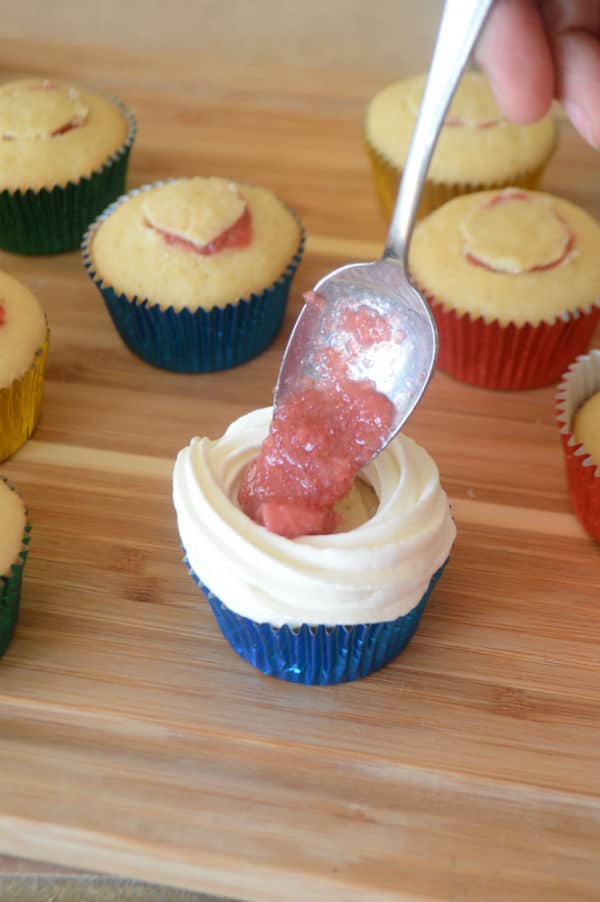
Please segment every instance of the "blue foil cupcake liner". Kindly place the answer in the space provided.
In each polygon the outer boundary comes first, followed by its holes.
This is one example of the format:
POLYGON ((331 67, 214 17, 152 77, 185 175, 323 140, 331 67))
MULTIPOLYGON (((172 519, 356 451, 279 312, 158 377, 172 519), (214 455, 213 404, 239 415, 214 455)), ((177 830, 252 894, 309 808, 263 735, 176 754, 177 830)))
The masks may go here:
POLYGON ((447 561, 433 574, 425 593, 417 605, 406 614, 391 621, 346 626, 302 625, 296 629, 288 626, 275 627, 267 623, 259 623, 233 612, 206 587, 184 558, 190 574, 203 591, 211 607, 221 632, 238 655, 264 674, 290 682, 308 685, 332 685, 352 681, 366 676, 382 668, 396 658, 408 644, 415 632, 432 591, 442 574, 447 561))
MULTIPOLYGON (((31 525, 27 523, 23 534, 22 547, 18 555, 18 560, 11 565, 9 574, 0 576, 0 658, 4 655, 13 637, 19 613, 22 578, 28 551, 28 547, 30 539, 31 525)), ((0 477, 10 488, 14 490, 11 484, 4 478, 0 477)))
POLYGON ((302 224, 293 213, 300 227, 300 241, 292 260, 278 279, 259 294, 253 294, 247 299, 240 299, 221 308, 176 311, 172 306, 164 309, 159 304, 118 292, 104 281, 94 267, 91 257, 91 244, 98 227, 124 200, 167 182, 157 182, 132 191, 120 198, 101 214, 85 235, 82 247, 84 267, 100 292, 115 326, 125 345, 144 361, 159 368, 184 373, 201 373, 228 369, 244 363, 263 352, 272 342, 281 328, 287 304, 291 282, 301 260, 304 248, 305 234, 302 224))
POLYGON ((96 170, 88 176, 62 186, 37 190, 13 191, 5 190, 0 193, 0 248, 12 252, 29 255, 48 255, 74 250, 80 246, 85 231, 106 206, 122 194, 125 189, 127 169, 130 152, 136 133, 136 122, 132 113, 116 98, 106 97, 122 114, 128 122, 128 134, 122 145, 96 170))

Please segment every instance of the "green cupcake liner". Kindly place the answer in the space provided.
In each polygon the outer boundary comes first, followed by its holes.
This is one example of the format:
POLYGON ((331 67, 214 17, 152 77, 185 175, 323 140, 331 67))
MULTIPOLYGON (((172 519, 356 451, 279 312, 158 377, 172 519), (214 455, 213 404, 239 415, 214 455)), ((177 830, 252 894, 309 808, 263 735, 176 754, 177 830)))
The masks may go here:
MULTIPOLYGON (((0 576, 0 657, 2 657, 8 648, 13 637, 19 613, 22 579, 28 552, 28 547, 30 540, 31 525, 27 522, 24 531, 22 542, 22 547, 18 555, 17 561, 11 565, 9 574, 0 576)), ((1 476, 10 488, 14 490, 13 486, 1 476)))
POLYGON ((56 186, 50 189, 0 192, 0 248, 12 252, 31 255, 40 255, 60 253, 78 248, 86 229, 104 208, 124 192, 130 151, 136 134, 136 122, 132 113, 116 98, 107 97, 117 108, 127 120, 129 128, 127 137, 121 147, 110 156, 101 167, 88 176, 64 186, 56 186))

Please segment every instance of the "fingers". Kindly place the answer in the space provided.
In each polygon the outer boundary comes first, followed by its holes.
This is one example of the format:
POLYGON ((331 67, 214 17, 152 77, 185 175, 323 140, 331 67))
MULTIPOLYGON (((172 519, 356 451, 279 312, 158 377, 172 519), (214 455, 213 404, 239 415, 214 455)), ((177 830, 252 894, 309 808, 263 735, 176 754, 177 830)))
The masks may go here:
POLYGON ((516 122, 525 123, 535 121, 547 112, 551 104, 555 91, 553 59, 543 22, 534 0, 498 0, 493 6, 478 46, 476 56, 489 81, 500 108, 506 117, 516 122))
POLYGON ((556 73, 556 96, 562 103, 567 115, 575 127, 592 146, 600 147, 600 0, 564 0, 564 2, 548 2, 543 10, 554 56, 556 73))

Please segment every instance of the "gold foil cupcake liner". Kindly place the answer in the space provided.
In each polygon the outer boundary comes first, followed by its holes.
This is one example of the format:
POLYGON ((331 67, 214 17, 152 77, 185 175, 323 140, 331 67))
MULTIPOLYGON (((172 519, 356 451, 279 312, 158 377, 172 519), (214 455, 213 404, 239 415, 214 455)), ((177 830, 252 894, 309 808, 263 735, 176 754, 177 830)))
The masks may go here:
MULTIPOLYGON (((519 187, 533 191, 538 188, 546 168, 555 150, 556 140, 545 160, 536 168, 526 171, 507 180, 476 183, 451 183, 437 182, 428 177, 424 185, 417 213, 417 220, 421 220, 443 204, 457 196, 488 190, 503 189, 509 187, 519 187)), ((363 129, 363 140, 371 166, 372 175, 379 204, 386 221, 390 222, 395 203, 399 185, 403 169, 393 163, 372 145, 363 129)))
POLYGON ((29 439, 36 427, 40 416, 43 392, 44 373, 48 350, 49 332, 36 354, 30 367, 22 377, 16 379, 7 387, 0 390, 0 461, 10 457, 29 439))

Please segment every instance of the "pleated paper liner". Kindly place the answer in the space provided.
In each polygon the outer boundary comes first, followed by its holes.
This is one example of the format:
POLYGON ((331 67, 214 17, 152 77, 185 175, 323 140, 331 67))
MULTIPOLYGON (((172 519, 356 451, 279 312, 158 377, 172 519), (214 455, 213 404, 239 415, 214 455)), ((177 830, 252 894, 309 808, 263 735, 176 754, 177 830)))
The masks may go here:
POLYGON ((128 122, 128 134, 122 145, 97 169, 90 175, 64 185, 36 190, 12 191, 7 190, 0 192, 0 247, 8 251, 30 255, 44 255, 65 252, 80 247, 82 237, 92 221, 114 200, 125 191, 126 176, 129 156, 136 132, 136 123, 133 115, 117 98, 107 97, 116 107, 128 122))
POLYGON ((0 390, 0 461, 10 457, 30 438, 38 423, 42 406, 44 375, 48 349, 49 332, 46 339, 36 354, 30 367, 22 377, 14 380, 10 385, 0 390))
POLYGON ((431 578, 428 588, 419 603, 406 614, 391 621, 344 626, 307 625, 275 627, 267 623, 259 623, 233 612, 206 587, 184 558, 190 574, 203 591, 210 605, 220 630, 235 652, 248 663, 264 674, 286 681, 308 685, 332 685, 352 681, 366 676, 382 668, 396 658, 407 645, 415 633, 428 600, 446 565, 447 560, 431 578))
MULTIPOLYGON (((534 169, 514 176, 507 180, 477 183, 449 183, 437 182, 428 178, 424 185, 417 213, 417 220, 420 220, 448 201, 455 197, 484 190, 501 189, 509 187, 520 187, 533 190, 538 187, 554 150, 554 146, 542 164, 534 169)), ((390 222, 402 173, 402 169, 394 164, 373 147, 363 131, 363 139, 370 162, 377 197, 385 220, 390 222)))
MULTIPOLYGON (((16 560, 12 565, 8 574, 0 575, 0 658, 4 655, 13 637, 19 613, 22 579, 27 556, 30 537, 31 525, 27 523, 23 534, 22 545, 16 560)), ((2 477, 0 477, 10 488, 14 490, 11 484, 2 477)))
POLYGON ((263 352, 273 341, 282 326, 292 280, 303 254, 305 234, 302 224, 294 214, 300 229, 299 245, 290 262, 276 281, 261 292, 232 302, 223 307, 174 310, 142 298, 131 298, 105 283, 95 268, 91 256, 91 247, 95 233, 103 221, 126 199, 165 183, 159 182, 135 190, 117 200, 95 221, 85 236, 82 248, 85 268, 100 292, 115 326, 126 346, 147 363, 166 370, 191 373, 211 372, 238 366, 263 352))
POLYGON ((570 312, 550 323, 516 325, 512 323, 505 325, 496 320, 488 322, 482 317, 473 320, 467 313, 461 315, 453 309, 446 309, 442 300, 425 293, 434 317, 439 338, 438 368, 454 378, 479 387, 500 390, 525 390, 549 385, 557 382, 568 365, 579 355, 587 351, 597 323, 600 319, 600 301, 586 309, 570 312))
POLYGON ((594 463, 583 444, 577 442, 572 432, 572 423, 574 415, 585 401, 600 390, 600 350, 593 350, 589 354, 578 358, 564 375, 556 395, 557 418, 560 429, 570 499, 574 512, 585 529, 600 544, 600 466, 594 463))

